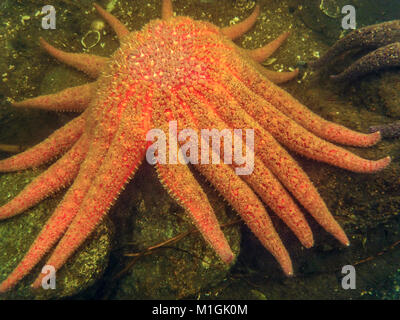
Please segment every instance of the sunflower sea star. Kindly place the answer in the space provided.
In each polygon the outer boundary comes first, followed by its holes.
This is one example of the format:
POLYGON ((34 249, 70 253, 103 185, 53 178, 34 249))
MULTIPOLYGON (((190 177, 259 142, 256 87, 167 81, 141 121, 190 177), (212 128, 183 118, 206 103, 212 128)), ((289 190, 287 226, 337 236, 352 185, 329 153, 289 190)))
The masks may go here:
MULTIPOLYGON (((264 207, 256 194, 289 226, 305 247, 311 247, 314 241, 312 233, 305 218, 288 191, 306 208, 319 224, 346 246, 349 242, 343 230, 335 220, 306 174, 282 146, 283 145, 305 156, 356 172, 376 172, 390 164, 390 157, 375 161, 363 159, 327 141, 348 145, 364 147, 371 146, 380 140, 380 133, 364 134, 355 132, 320 118, 275 84, 295 77, 298 72, 278 73, 264 70, 258 63, 274 52, 287 37, 287 33, 259 50, 245 50, 238 47, 231 41, 249 30, 257 20, 259 6, 244 22, 225 28, 219 28, 210 23, 173 16, 171 0, 163 0, 162 20, 153 20, 139 32, 131 32, 113 16, 95 4, 97 11, 113 27, 120 41, 120 49, 109 59, 86 54, 65 53, 40 40, 44 49, 59 60, 77 68, 98 79, 92 83, 64 90, 60 92, 15 103, 14 107, 34 107, 59 111, 67 110, 84 111, 81 115, 53 133, 49 138, 31 149, 0 162, 0 170, 4 172, 20 170, 40 165, 61 154, 66 153, 32 182, 15 198, 0 208, 0 220, 17 215, 68 184, 72 185, 23 259, 11 274, 0 285, 0 293, 8 290, 30 271, 53 246, 59 241, 47 263, 58 270, 97 226, 126 184, 132 177, 145 156, 147 146, 146 133, 152 128, 162 128, 167 133, 168 121, 176 120, 179 128, 193 128, 198 131, 203 128, 255 128, 255 164, 253 173, 246 176, 236 176, 234 169, 238 164, 197 164, 193 167, 204 175, 236 210, 254 233, 280 264, 285 274, 293 275, 291 260, 264 207)), ((203 236, 224 262, 231 263, 234 257, 205 194, 186 164, 156 164, 158 176, 169 193, 184 207, 203 236)), ((32 286, 39 287, 42 279, 40 275, 32 286)))

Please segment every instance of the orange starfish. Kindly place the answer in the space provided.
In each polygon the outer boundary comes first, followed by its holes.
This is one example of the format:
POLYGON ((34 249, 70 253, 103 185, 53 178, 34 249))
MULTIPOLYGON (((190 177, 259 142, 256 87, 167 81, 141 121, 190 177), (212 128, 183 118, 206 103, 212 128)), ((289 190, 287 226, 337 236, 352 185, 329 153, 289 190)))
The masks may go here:
MULTIPOLYGON (((205 128, 253 128, 255 132, 255 154, 254 173, 240 177, 234 171, 240 164, 196 164, 194 168, 204 175, 236 210, 263 244, 277 260, 287 275, 293 274, 291 260, 257 194, 293 231, 305 247, 313 246, 313 237, 307 222, 288 191, 308 210, 317 222, 346 246, 349 242, 343 230, 332 216, 311 181, 282 145, 310 158, 322 161, 356 172, 374 172, 385 168, 390 163, 390 157, 375 161, 363 159, 327 141, 356 146, 371 146, 380 140, 380 133, 361 134, 324 120, 311 112, 290 95, 273 83, 287 81, 296 76, 298 72, 278 73, 264 70, 257 62, 264 60, 276 50, 287 37, 287 32, 273 42, 260 49, 245 50, 238 47, 231 41, 246 32, 253 26, 259 14, 259 6, 244 22, 222 29, 210 23, 193 20, 187 17, 173 17, 171 0, 163 0, 162 20, 153 20, 139 32, 131 32, 113 16, 95 4, 97 11, 113 27, 119 38, 121 46, 110 59, 90 55, 63 52, 40 40, 44 49, 59 60, 77 68, 98 79, 92 83, 16 103, 15 107, 35 107, 59 111, 67 110, 84 111, 81 115, 52 134, 47 140, 20 154, 0 162, 0 171, 16 171, 40 165, 61 154, 66 153, 32 182, 16 197, 0 209, 0 219, 8 218, 21 213, 56 191, 72 183, 63 199, 23 259, 7 279, 0 284, 0 293, 8 290, 31 270, 54 245, 58 243, 47 263, 58 270, 99 224, 125 185, 133 176, 146 153, 146 133, 152 128, 161 128, 168 132, 168 121, 176 120, 179 128, 191 128, 198 131, 205 128)), ((183 164, 156 164, 159 177, 168 191, 186 210, 206 240, 225 263, 231 263, 234 257, 205 194, 187 166, 183 164)), ((41 286, 40 275, 32 286, 41 286)))

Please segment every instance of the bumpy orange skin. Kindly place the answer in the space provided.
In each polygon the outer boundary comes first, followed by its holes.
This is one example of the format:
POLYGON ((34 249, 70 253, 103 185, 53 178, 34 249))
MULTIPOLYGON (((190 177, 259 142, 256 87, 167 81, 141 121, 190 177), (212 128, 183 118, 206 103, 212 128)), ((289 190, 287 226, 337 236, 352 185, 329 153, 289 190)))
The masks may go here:
MULTIPOLYGON (((250 29, 256 21, 259 11, 259 7, 245 20, 238 25, 221 29, 210 23, 195 21, 187 17, 173 17, 171 0, 163 0, 162 20, 153 20, 139 32, 129 32, 121 22, 97 5, 96 9, 115 30, 121 42, 121 48, 109 59, 90 55, 65 53, 40 40, 44 49, 59 60, 73 66, 97 79, 94 83, 64 90, 57 94, 42 96, 16 103, 15 107, 35 107, 58 111, 77 110, 83 113, 37 146, 11 158, 0 161, 0 171, 15 171, 40 165, 61 154, 66 153, 29 185, 15 198, 0 209, 0 220, 20 213, 66 185, 73 182, 63 199, 19 265, 0 285, 0 293, 8 290, 30 271, 53 246, 59 241, 47 263, 59 269, 96 227, 107 213, 126 183, 131 179, 145 155, 147 145, 146 134, 151 128, 159 128, 168 133, 168 121, 176 120, 179 129, 190 128, 198 132, 202 129, 255 129, 255 171, 249 176, 237 176, 234 170, 239 164, 197 164, 193 167, 204 175, 236 210, 254 233, 277 260, 287 275, 293 274, 291 260, 261 201, 269 205, 293 231, 305 247, 313 246, 313 236, 307 222, 289 192, 298 200, 323 227, 345 245, 349 244, 346 234, 332 216, 307 175, 283 147, 284 146, 308 157, 357 172, 375 172, 389 165, 390 157, 376 161, 365 160, 327 141, 356 146, 370 146, 380 140, 380 134, 361 134, 327 121, 314 114, 275 84, 295 77, 298 71, 282 74, 264 70, 258 63, 272 54, 287 39, 288 33, 262 48, 252 51, 239 48, 231 41, 250 29)), ((206 240, 225 263, 232 263, 234 257, 205 194, 187 166, 183 164, 157 164, 156 168, 161 181, 170 194, 184 207, 206 240)), ((32 286, 41 286, 40 275, 32 286)))

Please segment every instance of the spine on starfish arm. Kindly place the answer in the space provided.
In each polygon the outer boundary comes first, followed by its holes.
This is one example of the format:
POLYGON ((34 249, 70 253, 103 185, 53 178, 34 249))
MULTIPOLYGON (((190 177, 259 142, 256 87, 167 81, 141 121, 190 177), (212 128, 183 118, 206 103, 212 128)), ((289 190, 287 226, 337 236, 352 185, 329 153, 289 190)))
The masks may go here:
POLYGON ((165 20, 166 20, 172 17, 173 15, 173 10, 172 1, 170 0, 163 0, 162 3, 162 19, 165 20))

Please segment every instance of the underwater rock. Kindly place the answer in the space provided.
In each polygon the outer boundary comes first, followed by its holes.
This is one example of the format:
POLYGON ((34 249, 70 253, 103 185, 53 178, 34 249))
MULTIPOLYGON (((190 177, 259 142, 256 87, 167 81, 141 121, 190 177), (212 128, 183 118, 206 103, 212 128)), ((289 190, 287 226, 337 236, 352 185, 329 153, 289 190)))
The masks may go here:
MULTIPOLYGON (((126 274, 122 276, 113 299, 175 299, 190 296, 221 282, 227 275, 231 266, 223 263, 199 233, 195 232, 175 243, 170 244, 146 256, 141 256, 126 274)), ((194 228, 189 216, 185 212, 166 192, 158 180, 154 170, 145 163, 138 172, 133 184, 128 185, 128 189, 123 193, 114 210, 113 220, 121 220, 115 224, 127 230, 120 230, 120 240, 125 247, 125 252, 139 252, 194 228), (125 216, 123 206, 127 208, 135 207, 135 212, 125 216), (129 241, 133 245, 126 246, 129 241)), ((206 185, 201 185, 207 194, 219 221, 222 225, 238 219, 237 215, 225 209, 225 203, 218 197, 216 192, 206 185)), ((235 255, 238 256, 241 238, 240 223, 222 229, 235 255)), ((125 258, 123 263, 118 266, 127 264, 135 258, 125 258)))
MULTIPOLYGON (((93 285, 102 275, 107 265, 111 249, 112 225, 109 219, 106 219, 83 245, 79 250, 56 275, 56 289, 39 289, 35 292, 29 287, 40 273, 47 259, 43 259, 41 263, 12 290, 0 296, 0 299, 58 299, 75 295, 93 285)), ((0 281, 4 280, 16 266, 26 253, 28 249, 62 198, 63 194, 57 194, 56 196, 43 201, 38 205, 17 216, 0 222, 0 281)), ((36 169, 14 173, 0 174, 0 203, 4 204, 12 198, 29 182, 43 170, 36 169)))

